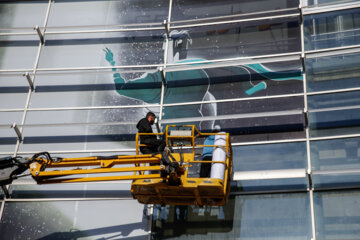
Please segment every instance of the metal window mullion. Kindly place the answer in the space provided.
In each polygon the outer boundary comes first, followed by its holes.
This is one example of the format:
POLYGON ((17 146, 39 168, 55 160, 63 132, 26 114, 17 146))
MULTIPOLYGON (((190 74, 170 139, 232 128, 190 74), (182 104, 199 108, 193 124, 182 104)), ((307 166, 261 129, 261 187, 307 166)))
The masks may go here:
POLYGON ((37 35, 37 33, 33 32, 16 32, 12 33, 9 32, 5 33, 0 33, 0 36, 20 36, 33 35, 37 35))
MULTIPOLYGON (((162 80, 161 95, 160 101, 159 118, 159 127, 161 130, 161 123, 163 112, 164 98, 166 85, 166 74, 165 70, 167 66, 168 53, 169 43, 169 36, 171 29, 170 30, 170 25, 172 9, 172 0, 169 0, 169 5, 168 18, 166 22, 165 20, 165 24, 169 24, 163 27, 165 27, 165 31, 169 31, 165 34, 166 38, 165 40, 164 59, 164 63, 163 68, 160 74, 162 74, 163 82, 162 80)), ((152 228, 153 221, 154 215, 154 204, 150 204, 150 214, 148 228, 148 240, 151 240, 152 228)))
POLYGON ((302 142, 306 142, 306 140, 305 138, 301 138, 299 139, 293 139, 277 140, 259 141, 253 142, 249 142, 233 143, 230 145, 235 146, 246 146, 261 145, 274 144, 289 143, 302 142))
POLYGON ((335 107, 328 108, 314 109, 308 111, 312 113, 326 112, 330 112, 346 110, 353 110, 360 109, 360 105, 353 105, 351 106, 335 107))
MULTIPOLYGON (((44 41, 43 43, 40 37, 39 41, 39 45, 36 58, 35 61, 33 70, 32 84, 34 84, 35 79, 38 66, 40 57, 40 55, 44 41)), ((33 90, 33 88, 30 88, 28 92, 28 94, 24 109, 23 116, 21 121, 21 125, 24 125, 25 123, 28 108, 30 104, 31 97, 33 90)), ((47 11, 46 13, 43 27, 44 27, 43 37, 45 36, 45 32, 50 10, 51 4, 51 0, 49 0, 48 5, 47 11)), ((19 149, 22 139, 19 139, 18 137, 16 144, 13 156, 17 156, 17 153, 19 149)), ((20 132, 22 135, 23 131, 23 127, 20 128, 20 132)))
POLYGON ((47 32, 48 35, 52 35, 69 34, 86 34, 105 33, 111 33, 116 32, 114 33, 121 32, 126 32, 143 31, 162 30, 164 29, 161 27, 149 27, 147 28, 132 28, 116 29, 112 29, 94 30, 83 30, 65 31, 60 31, 54 32, 56 31, 51 31, 47 32))
POLYGON ((161 68, 161 70, 160 74, 162 74, 163 82, 162 80, 161 91, 160 102, 159 117, 158 115, 159 121, 159 126, 161 130, 161 123, 163 112, 164 103, 164 99, 166 79, 166 74, 164 70, 166 68, 168 53, 168 47, 169 43, 167 35, 166 36, 165 42, 164 59, 164 68, 161 68))
POLYGON ((311 136, 310 141, 314 141, 331 140, 341 139, 350 138, 356 138, 360 137, 360 133, 356 134, 351 134, 339 135, 333 136, 317 137, 312 137, 311 136))
POLYGON ((303 15, 309 15, 325 13, 329 12, 345 10, 350 9, 358 8, 360 7, 360 3, 358 2, 349 2, 351 3, 329 4, 326 6, 322 6, 322 4, 316 5, 318 6, 313 6, 304 8, 303 15))
MULTIPOLYGON (((162 81, 161 96, 160 102, 159 121, 160 129, 161 127, 161 122, 163 113, 164 103, 164 98, 166 85, 166 73, 165 71, 167 67, 168 61, 168 56, 169 42, 169 38, 168 34, 166 34, 164 56, 164 60, 163 71, 159 74, 163 74, 164 81, 162 81)), ((169 32, 169 34, 171 30, 170 25, 172 10, 172 0, 169 0, 169 7, 167 20, 163 23, 168 24, 170 24, 168 26, 164 26, 169 32), (169 29, 166 28, 169 26, 169 29)))
POLYGON ((116 198, 112 197, 114 198, 13 198, 6 200, 9 202, 47 202, 66 201, 94 201, 113 200, 132 200, 135 198, 131 197, 120 197, 116 198))
MULTIPOLYGON (((75 110, 93 110, 112 109, 118 109, 145 108, 157 107, 161 105, 159 104, 146 104, 142 105, 134 105, 116 106, 98 106, 80 107, 63 107, 55 108, 57 107, 51 108, 29 108, 28 111, 56 111, 75 110)), ((1 109, 0 112, 2 111, 1 109)))
POLYGON ((306 135, 306 149, 307 163, 308 167, 307 169, 307 173, 309 177, 309 186, 308 193, 309 191, 310 212, 311 226, 312 236, 311 240, 316 240, 316 228, 315 219, 314 204, 313 189, 312 182, 310 181, 312 173, 311 153, 310 150, 310 140, 308 111, 307 90, 306 66, 305 49, 304 23, 304 18, 301 0, 300 1, 300 9, 301 21, 300 28, 301 34, 300 32, 301 38, 301 48, 302 54, 301 52, 303 67, 303 79, 304 101, 304 112, 306 119, 305 133, 306 135))
POLYGON ((5 205, 7 199, 5 197, 2 199, 2 203, 0 207, 0 222, 1 222, 4 211, 5 205))
POLYGON ((338 47, 328 48, 312 50, 309 50, 305 51, 306 57, 309 58, 314 58, 321 57, 332 56, 350 53, 356 53, 360 52, 360 44, 354 44, 356 45, 351 45, 338 47))
MULTIPOLYGON (((116 148, 118 149, 108 149, 82 150, 63 150, 47 151, 51 154, 67 154, 84 153, 99 153, 124 152, 133 152, 135 155, 136 149, 134 148, 126 149, 122 149, 116 148)), ((24 154, 28 155, 29 154, 35 154, 39 152, 37 151, 25 151, 23 152, 19 152, 17 153, 25 155, 24 154)), ((0 153, 1 154, 7 154, 5 153, 0 153)))
POLYGON ((338 93, 345 93, 349 92, 360 91, 360 87, 354 87, 356 88, 351 88, 337 89, 333 90, 319 91, 307 93, 308 96, 319 95, 331 94, 338 93))

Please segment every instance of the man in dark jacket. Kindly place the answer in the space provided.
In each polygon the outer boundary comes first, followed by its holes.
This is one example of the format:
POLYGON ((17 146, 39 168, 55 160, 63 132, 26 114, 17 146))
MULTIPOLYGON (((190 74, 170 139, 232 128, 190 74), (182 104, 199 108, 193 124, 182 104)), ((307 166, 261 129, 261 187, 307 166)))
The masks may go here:
MULTIPOLYGON (((144 146, 140 147, 140 149, 141 153, 146 154, 151 154, 162 151, 164 149, 159 149, 159 147, 162 148, 165 146, 162 141, 158 139, 155 135, 141 135, 140 138, 140 144, 145 144, 150 146, 144 146)), ((152 112, 148 112, 145 118, 143 118, 137 123, 138 133, 153 133, 151 125, 153 125, 155 121, 156 115, 152 112)))

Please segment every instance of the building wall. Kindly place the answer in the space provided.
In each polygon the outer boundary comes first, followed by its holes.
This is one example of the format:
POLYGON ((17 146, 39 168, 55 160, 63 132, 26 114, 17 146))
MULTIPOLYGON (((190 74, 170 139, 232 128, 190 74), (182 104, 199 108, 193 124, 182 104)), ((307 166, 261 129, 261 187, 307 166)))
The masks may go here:
POLYGON ((223 207, 207 207, 143 206, 131 198, 130 182, 112 183, 64 184, 45 186, 36 185, 29 176, 22 177, 9 186, 10 198, 0 195, 0 239, 121 239, 204 239, 356 239, 360 237, 359 215, 360 151, 359 68, 360 64, 360 5, 358 1, 310 0, 205 1, 185 0, 69 0, 41 1, 0 1, 0 157, 11 155, 30 156, 37 152, 48 151, 55 156, 69 157, 123 154, 135 154, 136 122, 150 110, 156 113, 163 128, 168 124, 195 124, 201 131, 211 131, 216 124, 231 134, 234 154, 234 174, 234 178, 228 203, 223 207), (14 130, 13 123, 19 127, 21 137, 14 130), (161 68, 166 76, 163 83, 161 68), (38 25, 41 36, 35 31, 38 25))

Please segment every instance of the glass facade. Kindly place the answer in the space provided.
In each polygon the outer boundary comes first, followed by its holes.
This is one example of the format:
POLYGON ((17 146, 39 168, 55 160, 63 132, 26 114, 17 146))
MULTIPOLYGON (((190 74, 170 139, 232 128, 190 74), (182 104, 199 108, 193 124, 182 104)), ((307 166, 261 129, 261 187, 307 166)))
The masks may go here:
POLYGON ((130 188, 131 182, 45 185, 38 185, 28 176, 16 180, 9 188, 10 199, 0 192, 0 239, 246 239, 304 239, 308 240, 347 239, 359 239, 360 149, 360 5, 358 1, 326 0, 261 0, 257 1, 175 0, 39 0, 33 1, 17 0, 13 1, 0 1, 0 157, 11 155, 28 156, 44 151, 64 157, 92 156, 135 153, 136 123, 149 111, 155 112, 163 129, 168 124, 194 124, 202 131, 209 132, 217 125, 230 134, 233 147, 233 176, 229 201, 222 207, 143 206, 131 197, 130 188), (20 135, 14 131, 15 124, 20 129, 20 135))

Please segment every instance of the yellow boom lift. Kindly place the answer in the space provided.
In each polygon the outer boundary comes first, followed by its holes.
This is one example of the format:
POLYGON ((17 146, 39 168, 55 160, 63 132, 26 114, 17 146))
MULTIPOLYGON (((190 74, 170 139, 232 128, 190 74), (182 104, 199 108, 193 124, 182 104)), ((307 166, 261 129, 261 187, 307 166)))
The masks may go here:
POLYGON ((39 184, 93 182, 127 180, 133 180, 131 187, 131 192, 134 198, 144 204, 179 205, 214 205, 219 206, 224 205, 229 194, 232 170, 232 151, 229 133, 201 133, 194 125, 186 125, 180 126, 168 125, 163 133, 137 133, 136 138, 136 155, 126 155, 97 157, 69 158, 52 157, 48 152, 39 153, 29 158, 17 157, 6 157, 0 159, 0 184, 5 193, 8 194, 6 186, 28 169, 34 180, 39 184), (139 144, 139 135, 158 135, 166 141, 165 151, 159 153, 140 155, 139 148, 144 145, 139 144), (202 163, 209 163, 221 165, 216 171, 222 171, 219 178, 203 178, 191 175, 189 170, 196 165, 202 163), (201 155, 203 147, 212 147, 222 153, 220 159, 216 159, 215 154, 212 161, 201 161, 201 155), (215 140, 214 145, 205 145, 199 144, 200 140, 210 135, 217 135, 214 139, 221 139, 220 144, 215 140))

